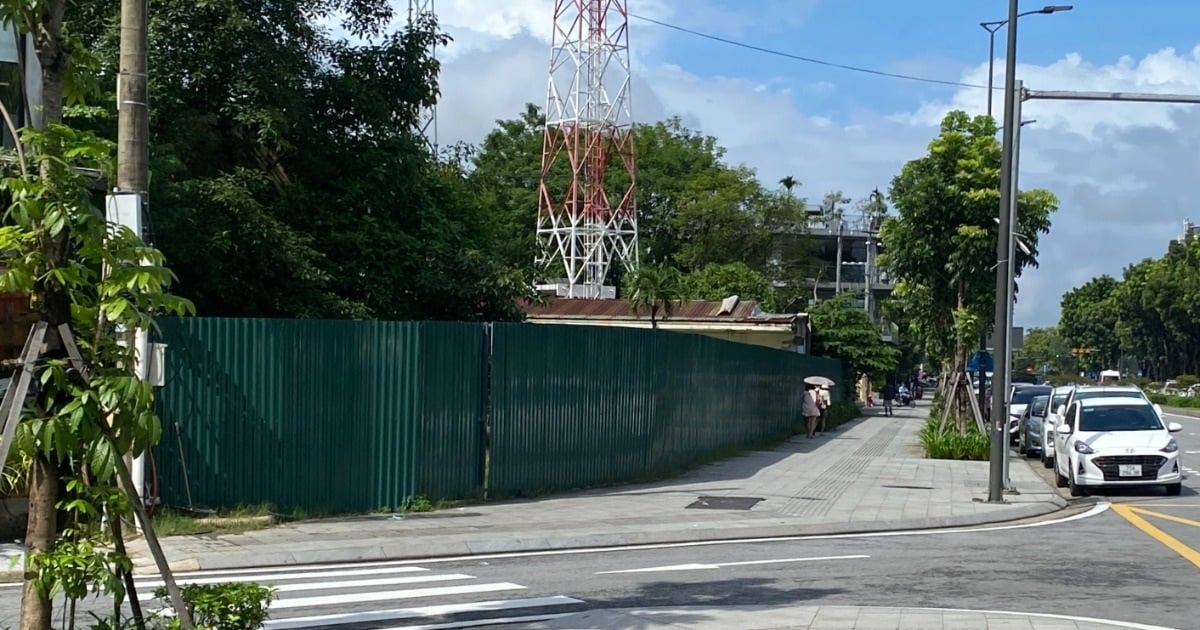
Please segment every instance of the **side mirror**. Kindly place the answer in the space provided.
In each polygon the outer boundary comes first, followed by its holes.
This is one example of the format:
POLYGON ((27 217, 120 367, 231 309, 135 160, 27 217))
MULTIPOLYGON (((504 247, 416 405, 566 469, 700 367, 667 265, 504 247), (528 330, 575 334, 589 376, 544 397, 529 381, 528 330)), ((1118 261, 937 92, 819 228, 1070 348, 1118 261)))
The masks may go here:
POLYGON ((1062 435, 1068 435, 1072 433, 1072 429, 1068 424, 1063 423, 1056 426, 1055 432, 1062 435))
POLYGON ((1167 430, 1171 433, 1179 432, 1183 430, 1183 426, 1178 423, 1169 423, 1167 426, 1167 430))
POLYGON ((1154 402, 1153 407, 1157 414, 1161 416, 1164 414, 1163 410, 1160 404, 1154 402))

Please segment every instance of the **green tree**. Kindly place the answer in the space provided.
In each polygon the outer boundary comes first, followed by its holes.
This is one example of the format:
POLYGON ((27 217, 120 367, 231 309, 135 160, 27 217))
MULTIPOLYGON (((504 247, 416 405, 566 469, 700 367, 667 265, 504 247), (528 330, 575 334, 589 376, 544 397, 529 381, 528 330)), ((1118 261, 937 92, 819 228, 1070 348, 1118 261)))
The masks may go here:
MULTIPOLYGON (((893 180, 889 196, 899 215, 884 218, 880 233, 886 249, 879 262, 896 283, 891 314, 906 324, 906 333, 920 340, 931 359, 948 364, 952 373, 964 369, 968 352, 993 320, 997 227, 995 220, 999 199, 1000 149, 994 120, 985 116, 973 118, 958 110, 944 117, 938 137, 929 144, 929 155, 908 162, 893 180)), ((1015 268, 1018 278, 1025 267, 1036 263, 1038 237, 1049 231, 1049 217, 1058 205, 1053 193, 1033 189, 1019 193, 1018 231, 1025 236, 1030 253, 1018 252, 1015 268)))
POLYGON ((649 312, 652 328, 657 329, 659 321, 670 317, 681 297, 680 274, 672 267, 643 264, 629 277, 627 293, 634 313, 649 312))
POLYGON ((718 300, 735 295, 745 300, 756 300, 763 310, 772 312, 777 308, 774 288, 764 274, 751 268, 744 263, 731 263, 729 264, 711 264, 683 278, 682 291, 684 296, 691 299, 718 300))
MULTIPOLYGON (((513 317, 512 298, 526 283, 513 281, 525 271, 502 264, 489 210, 457 163, 439 163, 417 131, 421 108, 437 99, 438 61, 429 54, 430 46, 447 42, 429 15, 397 30, 385 0, 284 0, 274 2, 160 0, 151 13, 151 117, 154 223, 157 242, 180 269, 179 289, 206 314, 231 316, 477 319, 513 317), (352 45, 331 35, 322 23, 343 17, 348 31, 369 36, 369 42, 352 45)), ((101 0, 82 0, 71 27, 97 45, 100 82, 109 100, 116 71, 115 24, 92 19, 103 12, 101 0)))
POLYGON ((1031 328, 1025 332, 1024 344, 1022 348, 1014 353, 1014 370, 1020 370, 1031 369, 1040 374, 1044 365, 1047 369, 1047 373, 1059 374, 1073 371, 1073 356, 1070 351, 1071 347, 1059 333, 1056 327, 1047 328, 1031 328))
POLYGON ((860 376, 869 376, 876 379, 885 378, 896 370, 901 353, 897 347, 882 340, 879 330, 871 321, 865 310, 852 306, 853 294, 844 293, 810 308, 808 312, 813 330, 813 354, 842 360, 847 369, 845 386, 852 388, 860 376))
POLYGON ((1086 370, 1100 370, 1115 366, 1120 353, 1117 326, 1118 311, 1114 299, 1118 281, 1110 276, 1105 275, 1088 282, 1064 295, 1061 304, 1059 330, 1069 347, 1090 350, 1087 354, 1080 355, 1079 367, 1086 370))

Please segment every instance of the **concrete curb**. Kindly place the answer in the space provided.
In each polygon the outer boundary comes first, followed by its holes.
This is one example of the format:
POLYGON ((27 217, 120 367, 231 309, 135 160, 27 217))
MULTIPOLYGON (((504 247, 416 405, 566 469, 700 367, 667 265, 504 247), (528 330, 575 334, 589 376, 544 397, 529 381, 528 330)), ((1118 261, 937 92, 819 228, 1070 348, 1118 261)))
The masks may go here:
MULTIPOLYGON (((348 544, 339 547, 292 551, 277 551, 244 549, 200 555, 170 562, 173 571, 227 570, 260 567, 357 562, 418 560, 506 553, 599 549, 627 546, 708 542, 733 542, 750 539, 863 534, 934 529, 952 529, 1004 523, 1052 514, 1069 506, 1068 501, 1055 495, 1044 501, 1014 505, 996 513, 898 521, 804 525, 778 523, 761 525, 700 527, 659 531, 625 532, 606 534, 561 534, 542 532, 530 532, 519 536, 491 539, 477 537, 467 541, 461 536, 445 536, 446 541, 417 536, 348 544)), ((149 574, 158 572, 149 558, 135 559, 135 574, 149 574)))

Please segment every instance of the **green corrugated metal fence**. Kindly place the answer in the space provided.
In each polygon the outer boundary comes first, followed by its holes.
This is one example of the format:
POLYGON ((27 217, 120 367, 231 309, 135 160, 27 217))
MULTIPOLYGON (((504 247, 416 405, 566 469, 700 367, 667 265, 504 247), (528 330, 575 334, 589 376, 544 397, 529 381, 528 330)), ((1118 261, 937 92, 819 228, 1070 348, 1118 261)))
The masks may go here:
POLYGON ((163 440, 154 452, 155 475, 164 504, 216 507, 267 502, 283 509, 358 511, 400 507, 419 494, 433 500, 481 497, 502 496, 596 485, 661 475, 724 452, 781 439, 797 431, 802 378, 817 374, 840 380, 840 362, 686 334, 595 327, 423 322, 419 323, 188 318, 160 320, 162 339, 167 345, 166 387, 160 390, 158 408, 164 424, 163 440))
POLYGON ((776 441, 793 434, 799 417, 803 378, 814 374, 840 380, 840 362, 693 335, 637 329, 513 324, 497 324, 495 330, 490 495, 506 496, 626 481, 669 473, 721 453, 776 441))

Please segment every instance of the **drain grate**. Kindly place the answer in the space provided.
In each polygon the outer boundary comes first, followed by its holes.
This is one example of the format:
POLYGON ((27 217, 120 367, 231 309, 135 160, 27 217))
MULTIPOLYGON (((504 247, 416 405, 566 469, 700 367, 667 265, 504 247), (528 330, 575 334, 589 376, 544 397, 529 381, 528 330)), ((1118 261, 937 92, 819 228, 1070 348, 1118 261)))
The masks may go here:
POLYGON ((887 488, 900 489, 923 490, 932 490, 935 488, 927 486, 907 485, 882 485, 881 487, 887 488))
POLYGON ((709 509, 732 510, 749 510, 764 498, 746 497, 730 497, 700 496, 694 503, 688 505, 685 509, 709 509))

